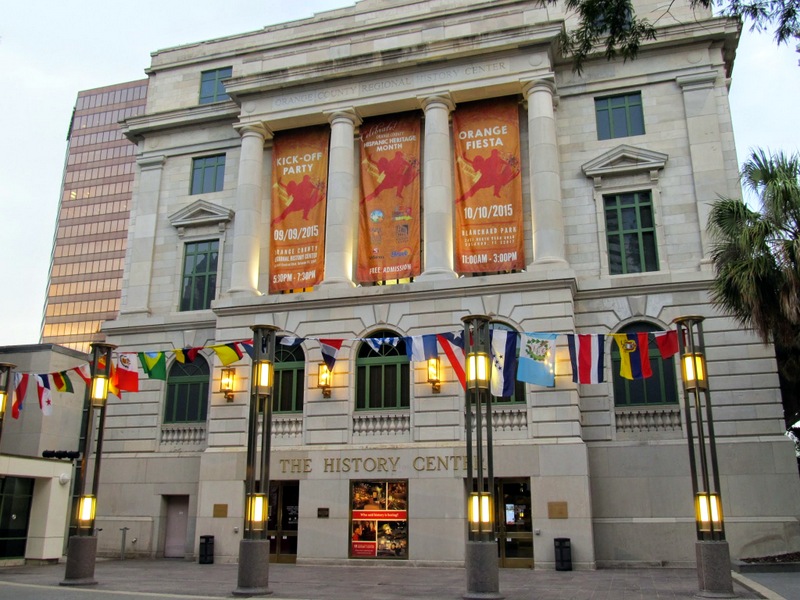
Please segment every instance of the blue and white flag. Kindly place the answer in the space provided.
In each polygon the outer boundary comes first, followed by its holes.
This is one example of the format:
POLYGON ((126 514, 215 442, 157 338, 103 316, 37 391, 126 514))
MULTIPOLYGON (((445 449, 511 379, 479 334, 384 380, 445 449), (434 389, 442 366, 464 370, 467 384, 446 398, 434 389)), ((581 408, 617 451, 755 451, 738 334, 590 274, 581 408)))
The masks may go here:
POLYGON ((417 362, 423 362, 433 358, 438 358, 437 338, 436 334, 426 334, 428 335, 405 337, 407 353, 410 361, 417 362))
POLYGON ((522 333, 521 340, 517 379, 529 383, 546 387, 555 387, 555 361, 557 333, 522 333))
POLYGON ((396 347, 399 342, 401 338, 397 337, 371 337, 364 340, 376 353, 380 353, 380 348, 383 344, 387 344, 396 347))
POLYGON ((517 339, 517 331, 498 330, 492 330, 491 343, 492 369, 490 386, 492 395, 499 397, 509 397, 514 394, 515 388, 517 361, 516 353, 517 339))

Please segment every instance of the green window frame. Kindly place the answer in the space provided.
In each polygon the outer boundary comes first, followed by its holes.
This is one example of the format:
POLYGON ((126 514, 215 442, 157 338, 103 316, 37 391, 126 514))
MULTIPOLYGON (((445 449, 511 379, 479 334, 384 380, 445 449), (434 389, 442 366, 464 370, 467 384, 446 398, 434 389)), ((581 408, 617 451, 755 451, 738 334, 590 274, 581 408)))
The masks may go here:
POLYGON ((635 93, 595 98, 595 109, 598 139, 602 140, 641 135, 645 134, 642 99, 640 91, 635 93))
POLYGON ((272 408, 274 413, 302 413, 305 387, 305 355, 301 345, 290 346, 277 343, 274 367, 274 384, 272 398, 272 408))
MULTIPOLYGON (((515 405, 522 405, 526 404, 526 389, 525 382, 517 380, 515 383, 515 391, 511 396, 505 397, 501 397, 492 395, 492 404, 515 405)), ((506 330, 518 333, 515 328, 499 322, 493 322, 489 325, 491 330, 506 330)), ((519 340, 518 338, 517 349, 517 356, 519 356, 519 340)))
POLYGON ((377 331, 370 337, 381 338, 399 338, 396 345, 383 343, 376 352, 366 341, 360 344, 356 361, 356 410, 387 410, 408 409, 410 405, 410 368, 404 339, 395 332, 387 331, 377 331))
POLYGON ((218 192, 223 190, 226 158, 225 154, 194 158, 192 161, 192 173, 190 195, 218 192))
POLYGON ((198 354, 191 363, 181 363, 176 360, 171 366, 168 373, 164 414, 164 424, 191 423, 205 423, 207 418, 210 377, 210 372, 208 362, 198 354))
POLYGON ((199 95, 199 104, 205 104, 219 102, 227 100, 230 98, 226 91, 222 81, 232 76, 232 67, 225 67, 201 72, 201 79, 199 95))
POLYGON ((211 301, 215 299, 219 250, 219 240, 207 240, 203 241, 186 243, 184 247, 184 261, 182 279, 182 288, 180 304, 180 311, 204 310, 210 308, 211 301))
POLYGON ((609 264, 610 275, 659 271, 659 264, 652 196, 648 190, 603 196, 609 264))
MULTIPOLYGON (((678 405, 679 399, 676 376, 675 363, 673 359, 662 359, 657 345, 653 336, 649 336, 648 351, 653 375, 645 379, 629 380, 620 376, 621 361, 619 349, 614 341, 611 342, 611 364, 613 380, 614 405, 619 407, 665 405, 678 405)), ((635 322, 627 325, 619 330, 619 333, 632 333, 658 331, 659 329, 650 323, 642 322, 635 322)))

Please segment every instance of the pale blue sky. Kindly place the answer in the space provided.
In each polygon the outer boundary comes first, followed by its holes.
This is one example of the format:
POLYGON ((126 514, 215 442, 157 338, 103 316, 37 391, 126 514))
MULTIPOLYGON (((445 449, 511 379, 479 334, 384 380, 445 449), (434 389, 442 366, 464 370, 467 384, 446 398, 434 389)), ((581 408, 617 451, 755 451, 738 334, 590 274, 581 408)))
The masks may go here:
MULTIPOLYGON (((259 29, 263 26, 311 16, 315 12, 353 5, 353 0, 227 0, 223 3, 192 0, 139 0, 133 4, 103 0, 31 0, 24 3, 3 2, 0 9, 0 157, 0 345, 34 344, 39 338, 66 147, 66 134, 78 91, 143 78, 153 50, 259 29)), ((796 153, 800 144, 800 122, 796 109, 800 95, 800 56, 793 46, 776 48, 769 35, 754 36, 746 32, 738 50, 730 98, 740 163, 752 146, 796 153)))

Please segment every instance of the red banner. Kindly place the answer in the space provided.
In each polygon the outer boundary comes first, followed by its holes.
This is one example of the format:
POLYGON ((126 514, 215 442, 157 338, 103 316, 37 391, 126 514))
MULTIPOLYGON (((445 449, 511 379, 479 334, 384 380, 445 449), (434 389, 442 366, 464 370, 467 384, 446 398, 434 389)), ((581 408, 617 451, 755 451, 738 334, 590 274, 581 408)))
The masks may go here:
POLYGON ((361 191, 357 278, 359 282, 372 282, 407 278, 420 274, 420 118, 417 113, 370 120, 361 125, 361 191))
POLYGON ((321 282, 324 274, 324 255, 328 153, 330 130, 326 127, 306 129, 277 134, 274 139, 273 150, 271 231, 273 237, 271 245, 269 293, 291 290, 309 288, 321 282))
POLYGON ((517 99, 510 97, 459 105, 453 116, 456 164, 456 271, 461 273, 502 272, 522 269, 525 265, 524 250, 519 120, 517 99))

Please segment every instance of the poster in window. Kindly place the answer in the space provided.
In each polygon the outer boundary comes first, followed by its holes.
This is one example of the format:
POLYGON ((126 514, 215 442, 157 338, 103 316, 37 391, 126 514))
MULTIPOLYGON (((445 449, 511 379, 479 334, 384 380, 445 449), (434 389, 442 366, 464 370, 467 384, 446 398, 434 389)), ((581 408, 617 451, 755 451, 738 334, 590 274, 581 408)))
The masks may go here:
POLYGON ((273 146, 271 217, 270 293, 313 287, 322 281, 324 273, 324 255, 328 154, 330 131, 327 127, 320 128, 315 127, 275 134, 273 146))
POLYGON ((509 97, 459 105, 454 114, 456 191, 455 195, 456 229, 456 271, 460 273, 490 273, 514 271, 524 268, 524 250, 519 122, 517 98, 509 97))
POLYGON ((366 120, 360 127, 360 150, 361 164, 359 245, 357 275, 358 282, 372 282, 408 278, 420 274, 420 116, 416 113, 366 120))
POLYGON ((350 556, 356 558, 405 559, 408 555, 407 502, 407 481, 363 481, 352 483, 351 515, 352 525, 351 531, 350 556))

